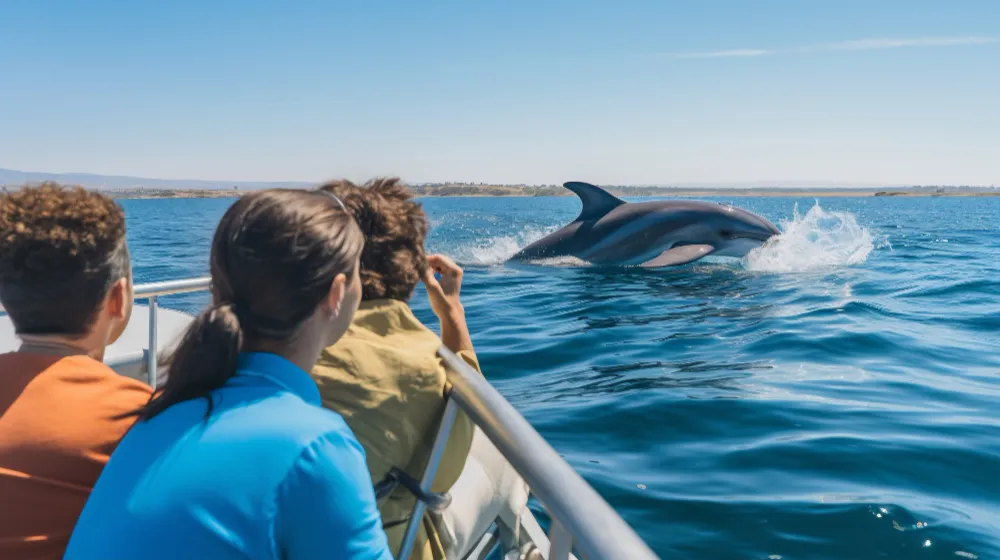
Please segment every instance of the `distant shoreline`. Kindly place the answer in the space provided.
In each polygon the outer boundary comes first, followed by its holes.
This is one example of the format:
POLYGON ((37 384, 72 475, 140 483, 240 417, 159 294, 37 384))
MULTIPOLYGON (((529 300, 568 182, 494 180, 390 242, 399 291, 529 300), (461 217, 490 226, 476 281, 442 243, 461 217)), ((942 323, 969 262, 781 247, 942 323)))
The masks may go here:
MULTIPOLYGON (((936 184, 863 182, 841 183, 833 181, 782 180, 752 180, 754 181, 705 182, 701 183, 685 182, 636 185, 603 183, 598 186, 621 197, 857 197, 882 196, 999 196, 1000 192, 995 182, 976 185, 966 183, 936 184)), ((78 185, 98 190, 118 199, 223 198, 233 198, 254 190, 274 188, 315 188, 323 181, 246 181, 179 179, 164 179, 79 173, 39 173, 0 168, 0 189, 5 191, 52 180, 64 185, 78 185)), ((573 196, 562 184, 493 183, 476 181, 432 181, 408 183, 417 197, 518 197, 573 196)))
MULTIPOLYGON (((834 197, 967 197, 1000 196, 1000 191, 988 190, 935 192, 928 190, 874 190, 870 189, 808 190, 707 189, 701 190, 679 189, 641 189, 642 193, 630 190, 610 188, 610 192, 627 197, 643 196, 654 197, 796 197, 801 198, 834 197)), ((566 190, 545 188, 532 190, 519 187, 500 187, 448 189, 418 187, 412 188, 419 198, 443 198, 464 197, 469 198, 492 197, 498 198, 516 197, 574 196, 566 190)), ((103 191, 112 198, 128 200, 161 199, 194 199, 237 198, 250 190, 156 189, 148 191, 103 191)))
POLYGON ((146 192, 142 191, 101 191, 105 194, 114 199, 136 200, 155 199, 199 199, 222 198, 235 198, 252 191, 246 190, 242 191, 234 190, 200 190, 202 189, 178 190, 158 189, 146 192))

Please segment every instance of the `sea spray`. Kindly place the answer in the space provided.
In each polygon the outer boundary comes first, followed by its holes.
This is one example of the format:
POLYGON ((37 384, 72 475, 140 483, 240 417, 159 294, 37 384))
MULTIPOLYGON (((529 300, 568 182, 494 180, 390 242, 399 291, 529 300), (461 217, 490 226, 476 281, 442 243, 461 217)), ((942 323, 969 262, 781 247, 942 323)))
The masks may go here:
POLYGON ((524 247, 536 241, 557 230, 559 226, 553 226, 546 228, 528 227, 513 235, 505 235, 488 238, 462 245, 456 248, 454 256, 458 263, 468 265, 489 266, 502 264, 524 247))
POLYGON ((744 268, 753 271, 776 272, 800 272, 835 267, 856 265, 864 262, 875 247, 876 242, 871 232, 857 223, 854 215, 848 212, 822 210, 818 202, 803 216, 799 215, 798 204, 794 207, 793 218, 789 221, 783 221, 779 227, 782 231, 781 235, 772 239, 761 247, 753 250, 743 259, 744 268))

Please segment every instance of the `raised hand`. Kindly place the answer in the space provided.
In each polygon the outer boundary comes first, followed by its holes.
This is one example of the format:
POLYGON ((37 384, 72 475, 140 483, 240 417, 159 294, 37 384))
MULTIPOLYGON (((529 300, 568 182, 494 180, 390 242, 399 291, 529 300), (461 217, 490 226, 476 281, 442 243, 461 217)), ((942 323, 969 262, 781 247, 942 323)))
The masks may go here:
POLYGON ((453 352, 466 351, 472 352, 473 348, 465 317, 464 308, 460 299, 460 295, 463 271, 453 260, 443 255, 428 255, 428 268, 424 271, 423 279, 433 312, 440 320, 442 344, 453 352), (440 279, 435 278, 435 273, 440 274, 440 279))

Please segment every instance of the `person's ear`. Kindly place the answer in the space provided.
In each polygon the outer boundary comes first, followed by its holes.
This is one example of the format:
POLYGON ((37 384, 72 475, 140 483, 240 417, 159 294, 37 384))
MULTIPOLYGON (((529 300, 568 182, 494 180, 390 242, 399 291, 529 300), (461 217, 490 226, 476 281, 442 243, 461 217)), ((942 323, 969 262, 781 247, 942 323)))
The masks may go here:
POLYGON ((330 312, 333 317, 339 316, 341 312, 341 308, 346 292, 347 277, 342 273, 336 276, 331 284, 326 303, 330 312))
POLYGON ((130 276, 119 280, 113 284, 104 302, 104 312, 109 320, 111 328, 107 344, 112 344, 117 341, 127 327, 130 320, 134 304, 134 288, 130 276))
POLYGON ((129 312, 131 296, 129 288, 129 282, 127 278, 123 277, 113 284, 106 297, 105 308, 109 317, 116 320, 123 321, 128 317, 129 312))

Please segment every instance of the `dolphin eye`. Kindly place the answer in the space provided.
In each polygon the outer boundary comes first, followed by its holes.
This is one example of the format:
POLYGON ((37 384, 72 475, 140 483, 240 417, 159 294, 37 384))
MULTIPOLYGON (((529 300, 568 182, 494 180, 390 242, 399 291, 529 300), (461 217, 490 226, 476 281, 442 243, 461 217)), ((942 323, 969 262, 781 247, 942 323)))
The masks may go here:
POLYGON ((732 232, 729 230, 721 230, 720 232, 720 236, 724 238, 727 238, 732 236, 732 232))

